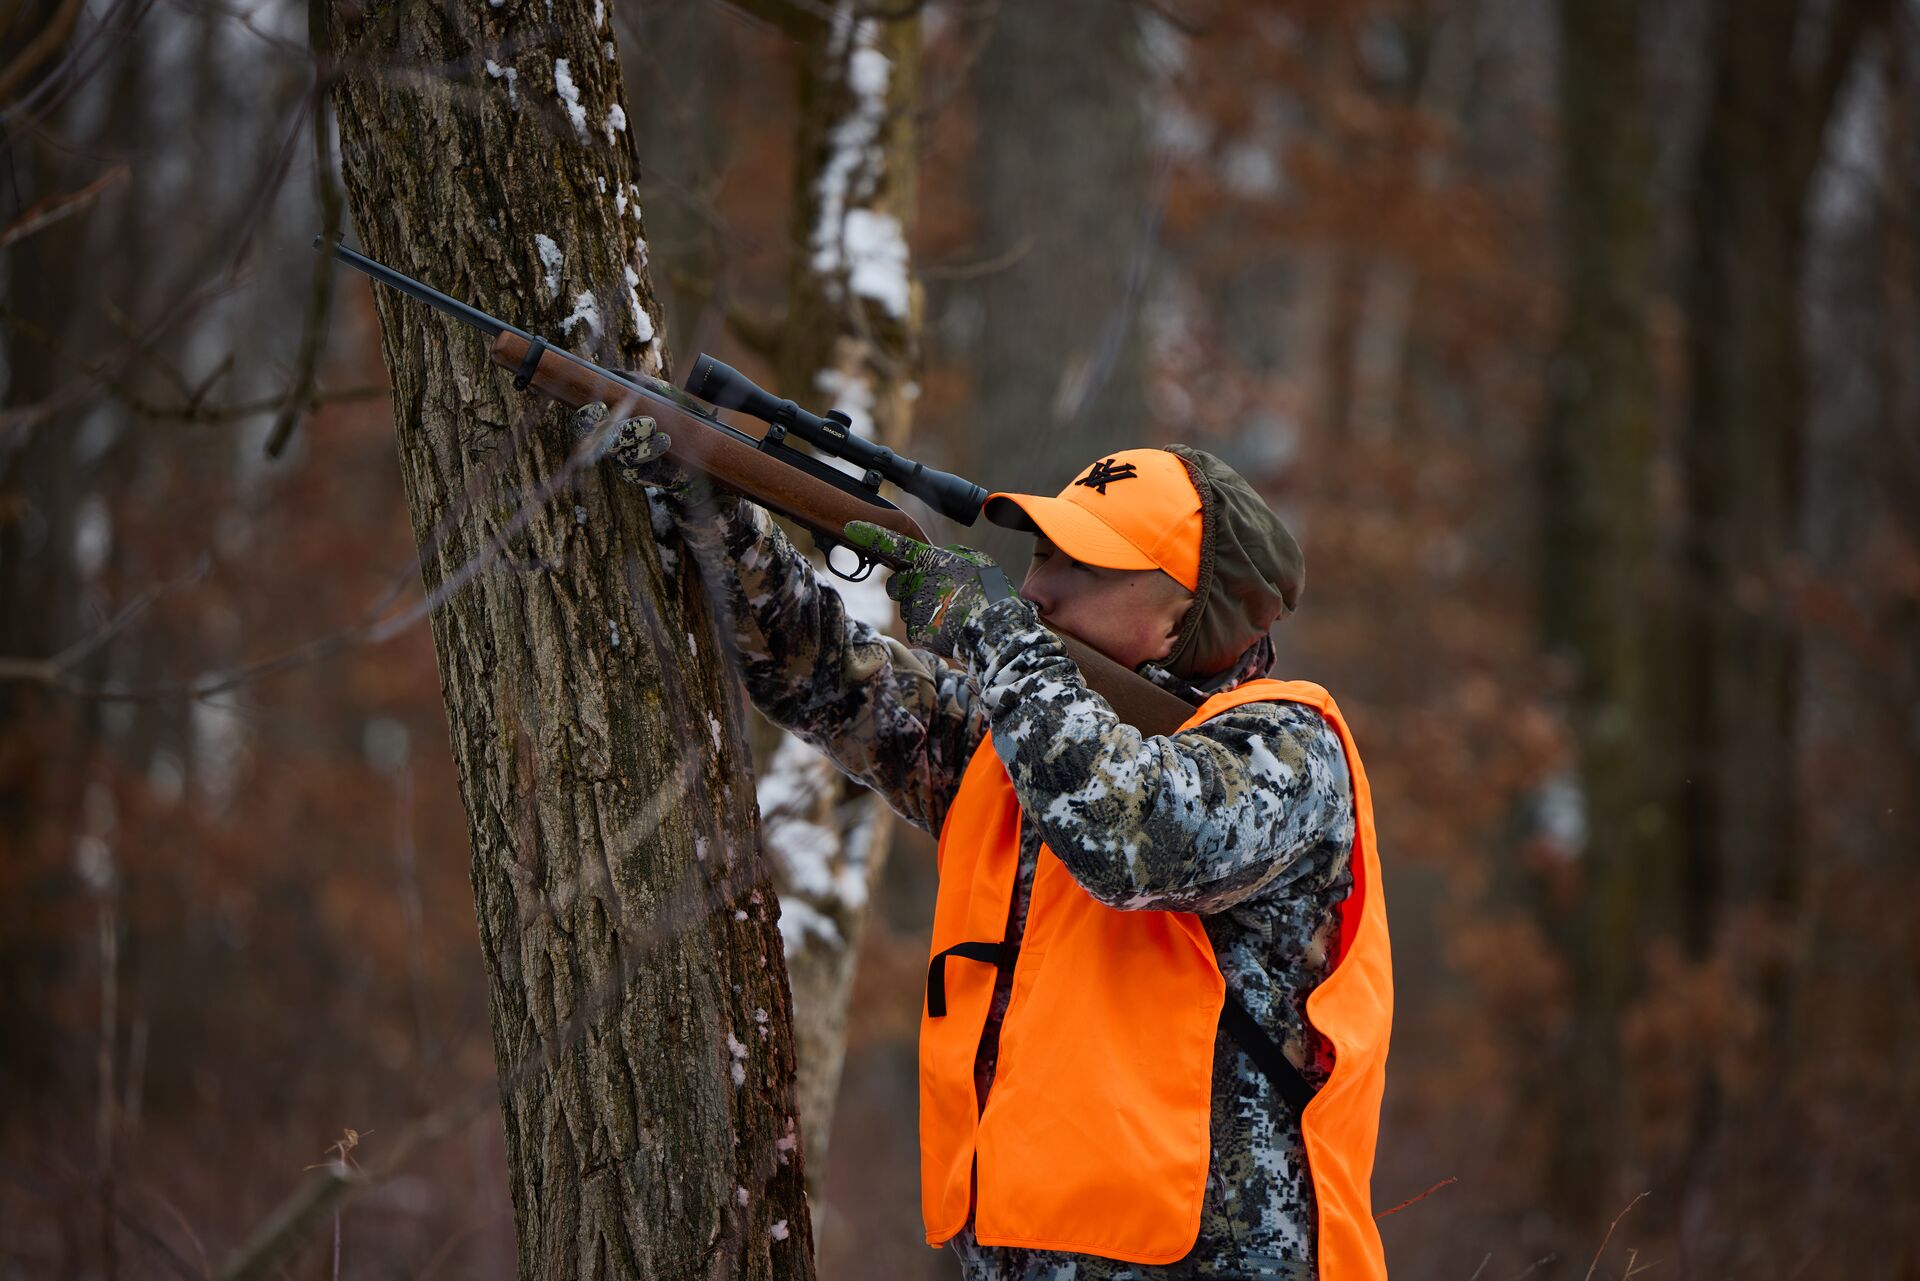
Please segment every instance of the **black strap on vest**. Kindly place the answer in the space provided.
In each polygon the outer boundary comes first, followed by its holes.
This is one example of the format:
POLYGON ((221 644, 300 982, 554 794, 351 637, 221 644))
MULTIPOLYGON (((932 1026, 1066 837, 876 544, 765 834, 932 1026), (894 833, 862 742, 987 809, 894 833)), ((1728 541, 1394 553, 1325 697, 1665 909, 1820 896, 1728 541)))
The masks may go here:
POLYGON ((529 346, 513 380, 513 385, 516 390, 526 390, 543 354, 548 346, 544 338, 536 336, 529 346))
POLYGON ((1280 1048, 1261 1028, 1235 994, 1228 990, 1222 1012, 1222 1025, 1268 1078, 1272 1085, 1297 1113, 1302 1113, 1316 1093, 1280 1048))
POLYGON ((947 1012, 945 988, 945 962, 949 956, 992 963, 999 969, 1010 970, 1016 961, 1018 949, 1001 942, 967 941, 957 944, 934 955, 930 961, 927 985, 927 1009, 930 1017, 944 1017, 947 1012))
MULTIPOLYGON (((1278 1093, 1298 1114, 1303 1112, 1316 1093, 1276 1042, 1257 1023, 1231 989, 1225 995, 1220 1023, 1268 1078, 1278 1093)), ((945 949, 931 957, 928 974, 926 1000, 929 1017, 946 1016, 945 963, 950 956, 994 964, 998 969, 1011 970, 1019 950, 1002 942, 966 941, 945 949)))

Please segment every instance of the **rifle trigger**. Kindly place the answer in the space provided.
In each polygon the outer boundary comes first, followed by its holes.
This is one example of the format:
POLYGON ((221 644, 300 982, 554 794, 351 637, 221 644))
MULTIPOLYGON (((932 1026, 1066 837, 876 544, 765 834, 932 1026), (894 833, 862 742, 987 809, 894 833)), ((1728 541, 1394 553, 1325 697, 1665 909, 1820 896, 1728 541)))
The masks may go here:
POLYGON ((846 582, 855 583, 862 582, 869 578, 878 562, 862 553, 855 552, 857 563, 852 572, 843 572, 834 562, 833 553, 847 544, 841 543, 827 543, 816 539, 816 545, 821 547, 828 570, 836 577, 846 582))

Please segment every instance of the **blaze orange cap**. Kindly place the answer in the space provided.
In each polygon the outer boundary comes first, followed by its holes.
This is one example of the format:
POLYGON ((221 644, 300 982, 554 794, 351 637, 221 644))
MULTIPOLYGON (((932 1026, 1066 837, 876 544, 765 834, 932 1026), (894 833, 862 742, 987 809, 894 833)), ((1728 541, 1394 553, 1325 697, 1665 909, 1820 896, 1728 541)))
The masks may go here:
POLYGON ((1090 465, 1055 497, 1006 493, 991 494, 982 510, 989 520, 1010 528, 1036 530, 1073 559, 1098 567, 1125 570, 1162 569, 1190 592, 1198 591, 1203 533, 1202 500, 1185 465, 1176 454, 1156 447, 1111 453, 1090 465))

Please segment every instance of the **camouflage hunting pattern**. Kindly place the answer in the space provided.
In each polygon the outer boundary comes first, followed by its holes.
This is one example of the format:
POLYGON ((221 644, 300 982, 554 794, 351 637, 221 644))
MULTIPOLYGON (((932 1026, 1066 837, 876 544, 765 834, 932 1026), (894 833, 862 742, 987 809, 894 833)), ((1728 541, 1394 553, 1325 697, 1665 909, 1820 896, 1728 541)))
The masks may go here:
MULTIPOLYGON (((695 501, 660 499, 729 624, 738 665, 753 702, 770 718, 825 752, 848 774, 880 793, 905 819, 937 835, 975 749, 990 730, 1025 815, 1007 938, 1020 939, 1042 840, 1090 895, 1114 907, 1199 913, 1230 989, 1317 1088, 1331 1068, 1329 1049, 1305 1019, 1305 998, 1328 972, 1338 929, 1336 907, 1351 889, 1352 789, 1338 735, 1316 710, 1291 703, 1248 703, 1173 737, 1144 738, 1090 691, 1028 602, 1014 596, 973 609, 956 633, 953 663, 907 646, 850 617, 839 595, 761 508, 730 496, 706 494, 695 501)), ((1084 1255, 979 1245, 970 1224, 951 1242, 970 1281, 1080 1281, 1160 1278, 1313 1277, 1316 1212, 1297 1116, 1229 1036, 1216 1044, 1212 1112, 1212 1160, 1198 1241, 1189 1256, 1171 1265, 1149 1266, 1084 1255)), ((991 1088, 1012 976, 1001 972, 974 1069, 981 1100, 991 1088)), ((1261 643, 1216 688, 1266 674, 1274 651, 1261 643)), ((1154 680, 1179 687, 1178 678, 1156 671, 1154 680)))

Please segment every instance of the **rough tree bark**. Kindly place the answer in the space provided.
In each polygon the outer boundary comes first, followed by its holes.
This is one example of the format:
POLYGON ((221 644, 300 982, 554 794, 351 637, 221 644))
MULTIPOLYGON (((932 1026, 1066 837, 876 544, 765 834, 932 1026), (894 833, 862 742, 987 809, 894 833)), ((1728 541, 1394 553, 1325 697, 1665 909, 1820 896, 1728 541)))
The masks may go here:
MULTIPOLYGON (((569 462, 565 414, 515 394, 478 336, 387 290, 376 290, 386 362, 393 378, 399 450, 422 566, 473 855, 472 876, 486 957, 522 1278, 811 1277, 812 1255, 794 1103, 788 994, 773 892, 762 861, 738 698, 692 567, 657 552, 640 492, 590 471, 552 496, 542 491, 569 462)), ((667 361, 650 285, 616 52, 604 5, 582 1, 377 5, 330 3, 343 166, 354 222, 372 255, 609 364, 659 371, 667 361)))

